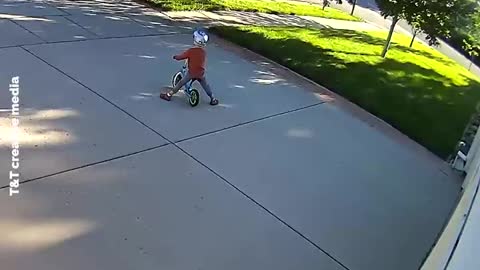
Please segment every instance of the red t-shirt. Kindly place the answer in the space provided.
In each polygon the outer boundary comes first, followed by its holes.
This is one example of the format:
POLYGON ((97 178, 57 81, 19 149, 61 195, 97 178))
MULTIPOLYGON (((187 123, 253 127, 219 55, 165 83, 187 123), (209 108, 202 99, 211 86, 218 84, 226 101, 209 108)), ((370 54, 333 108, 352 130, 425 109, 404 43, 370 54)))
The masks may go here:
POLYGON ((173 57, 177 60, 181 60, 188 59, 188 69, 189 73, 192 78, 200 78, 204 77, 205 69, 206 53, 204 49, 198 47, 194 47, 187 50, 181 54, 173 57))

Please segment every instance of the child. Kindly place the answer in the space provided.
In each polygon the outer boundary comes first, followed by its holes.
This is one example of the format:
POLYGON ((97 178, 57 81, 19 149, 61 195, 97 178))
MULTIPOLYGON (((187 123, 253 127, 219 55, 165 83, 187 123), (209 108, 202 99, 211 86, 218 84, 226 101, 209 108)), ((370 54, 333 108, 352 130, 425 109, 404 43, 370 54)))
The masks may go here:
POLYGON ((177 93, 181 87, 182 87, 188 82, 193 79, 197 80, 210 98, 210 105, 217 105, 219 102, 214 96, 206 79, 205 74, 205 70, 206 52, 204 49, 208 40, 208 36, 205 32, 196 30, 193 35, 194 41, 194 47, 191 48, 179 55, 175 55, 173 58, 176 60, 181 60, 188 59, 188 74, 183 78, 168 92, 160 94, 160 98, 165 100, 170 101, 173 95, 177 93))

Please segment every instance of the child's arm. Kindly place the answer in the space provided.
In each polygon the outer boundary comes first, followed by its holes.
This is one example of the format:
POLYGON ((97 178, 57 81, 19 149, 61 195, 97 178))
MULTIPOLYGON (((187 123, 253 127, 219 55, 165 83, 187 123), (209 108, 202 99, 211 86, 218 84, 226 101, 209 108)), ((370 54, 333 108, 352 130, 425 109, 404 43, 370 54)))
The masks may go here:
POLYGON ((177 55, 176 54, 173 58, 176 60, 183 60, 188 58, 189 56, 189 50, 186 51, 181 54, 177 55))

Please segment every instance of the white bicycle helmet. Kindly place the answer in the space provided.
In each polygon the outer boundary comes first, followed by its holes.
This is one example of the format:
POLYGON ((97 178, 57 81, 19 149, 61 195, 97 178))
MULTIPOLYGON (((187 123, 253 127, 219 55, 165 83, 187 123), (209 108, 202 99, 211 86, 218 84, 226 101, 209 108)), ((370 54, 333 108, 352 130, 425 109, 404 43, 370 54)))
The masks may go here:
POLYGON ((194 30, 193 37, 194 41, 194 45, 203 47, 206 46, 207 43, 209 38, 206 32, 202 30, 196 30, 195 32, 194 30))

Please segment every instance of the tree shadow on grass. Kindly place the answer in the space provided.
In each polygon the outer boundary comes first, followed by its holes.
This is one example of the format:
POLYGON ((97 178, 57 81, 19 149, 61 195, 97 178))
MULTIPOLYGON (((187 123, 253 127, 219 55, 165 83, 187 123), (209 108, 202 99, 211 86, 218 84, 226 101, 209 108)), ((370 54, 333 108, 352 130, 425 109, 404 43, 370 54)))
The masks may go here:
POLYGON ((381 38, 374 37, 365 33, 357 31, 352 30, 338 29, 329 29, 329 31, 322 32, 322 38, 339 38, 348 39, 356 42, 367 43, 373 45, 381 45, 385 44, 385 39, 381 38))
MULTIPOLYGON (((378 37, 374 37, 366 33, 359 31, 349 30, 335 29, 337 30, 332 29, 325 33, 322 33, 322 37, 339 38, 347 38, 356 42, 366 43, 372 45, 384 46, 386 41, 387 33, 385 31, 385 37, 380 38, 378 37)), ((455 65, 455 62, 445 57, 441 56, 432 49, 432 51, 426 50, 425 49, 421 50, 414 47, 411 48, 407 46, 408 44, 404 43, 400 43, 393 38, 390 49, 395 49, 399 51, 407 53, 411 53, 424 56, 428 58, 433 59, 442 63, 446 65, 455 65)))
MULTIPOLYGON (((376 45, 381 46, 385 45, 386 39, 388 33, 385 31, 385 37, 379 38, 368 34, 361 31, 350 30, 336 29, 331 29, 327 32, 322 32, 322 37, 331 38, 343 38, 351 40, 357 42, 362 43, 366 43, 372 45, 376 45)), ((434 51, 416 49, 415 47, 409 48, 406 43, 400 43, 393 38, 392 43, 390 48, 398 50, 402 52, 422 55, 428 58, 433 59, 442 63, 446 65, 455 65, 456 63, 449 59, 445 57, 440 56, 434 51)))
MULTIPOLYGON (((445 158, 451 153, 462 134, 480 98, 480 83, 470 78, 462 77, 463 81, 461 85, 431 69, 423 67, 415 63, 399 61, 388 58, 375 64, 364 62, 347 62, 334 56, 331 49, 324 49, 298 39, 269 39, 260 33, 249 32, 229 27, 212 29, 215 33, 265 56, 323 85, 348 99, 389 123, 436 154, 445 158)), ((340 36, 362 42, 377 44, 384 40, 348 31, 339 31, 340 36)), ((331 33, 331 37, 339 36, 331 33)))
MULTIPOLYGON (((329 29, 329 31, 322 32, 321 37, 324 38, 335 38, 348 39, 355 42, 361 43, 365 43, 370 45, 385 46, 387 33, 385 31, 385 37, 379 38, 380 37, 375 37, 367 33, 361 31, 338 29, 329 29)), ((399 43, 397 40, 392 40, 390 49, 395 49, 402 52, 408 53, 419 54, 431 59, 434 59, 447 65, 454 65, 455 63, 451 60, 440 56, 433 51, 422 50, 414 48, 410 48, 403 43, 399 43)))
POLYGON ((418 55, 422 55, 428 58, 433 59, 446 65, 452 66, 457 64, 452 60, 451 60, 444 56, 439 55, 439 53, 435 53, 435 52, 432 48, 432 51, 424 50, 417 49, 413 47, 413 48, 408 47, 403 44, 393 43, 392 49, 393 48, 403 52, 416 54, 418 55))
MULTIPOLYGON (((220 2, 208 0, 142 0, 145 1, 149 1, 153 3, 157 7, 164 11, 185 10, 198 10, 213 11, 230 10, 229 6, 224 5, 220 2)), ((259 12, 259 10, 255 8, 239 8, 234 10, 239 10, 247 12, 259 12)), ((272 14, 281 14, 273 9, 268 9, 261 11, 272 14)))
POLYGON ((226 7, 210 0, 171 0, 142 0, 144 1, 153 3, 157 7, 164 11, 170 11, 182 9, 185 10, 202 10, 213 11, 222 10, 226 7))

